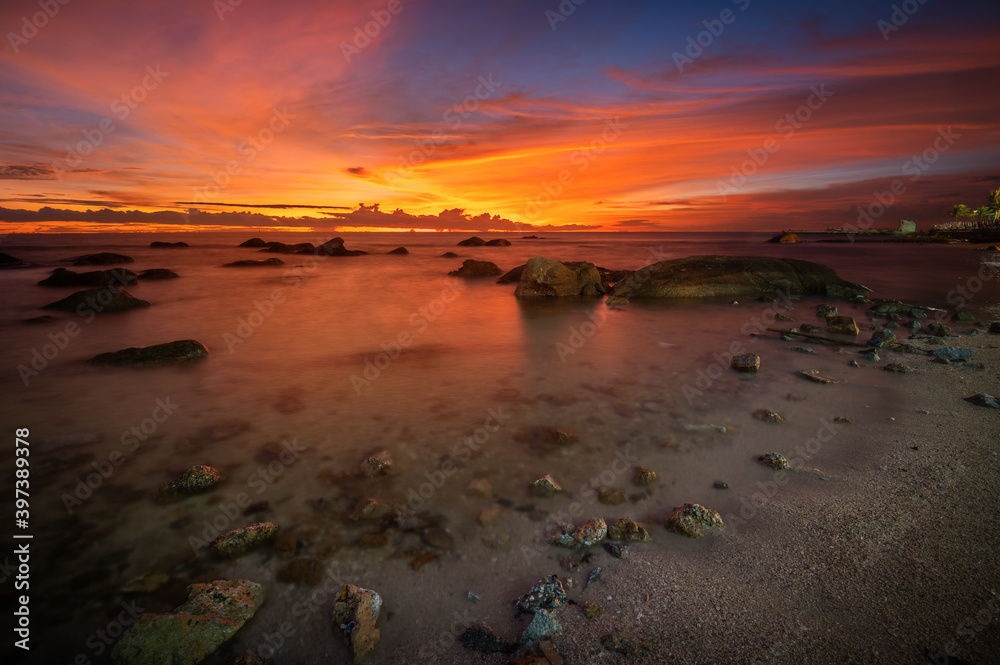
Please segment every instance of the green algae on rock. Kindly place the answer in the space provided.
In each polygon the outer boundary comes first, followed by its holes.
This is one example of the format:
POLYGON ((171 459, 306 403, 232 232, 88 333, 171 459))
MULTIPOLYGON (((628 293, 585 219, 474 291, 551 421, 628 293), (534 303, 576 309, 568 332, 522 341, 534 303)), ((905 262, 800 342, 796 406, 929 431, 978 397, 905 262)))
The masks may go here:
POLYGON ((689 503, 675 508, 665 520, 665 526, 670 530, 689 537, 701 537, 708 529, 724 527, 724 523, 718 512, 698 504, 689 503))
POLYGON ((223 480, 223 474, 213 467, 204 465, 195 465, 186 470, 181 477, 162 486, 158 492, 161 497, 171 497, 192 495, 212 488, 223 480))
POLYGON ((187 339, 144 347, 133 347, 113 352, 103 353, 93 357, 87 362, 94 364, 120 366, 151 366, 196 360, 208 356, 208 350, 204 345, 195 340, 187 339))
POLYGON ((609 540, 632 542, 650 542, 652 538, 646 529, 631 519, 626 517, 622 517, 617 520, 608 527, 607 536, 609 540))
POLYGON ((232 530, 220 536, 210 544, 210 549, 213 555, 222 558, 233 558, 238 557, 274 539, 279 528, 272 522, 263 522, 232 530))
POLYGON ((776 470, 785 470, 789 468, 787 460, 784 456, 775 452, 762 454, 758 457, 758 461, 776 470))

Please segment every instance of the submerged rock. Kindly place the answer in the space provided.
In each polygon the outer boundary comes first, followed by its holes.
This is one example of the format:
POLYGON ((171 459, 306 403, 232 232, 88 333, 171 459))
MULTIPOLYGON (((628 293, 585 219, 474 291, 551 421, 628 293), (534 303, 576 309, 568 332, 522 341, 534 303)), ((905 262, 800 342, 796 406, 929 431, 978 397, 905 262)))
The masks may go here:
POLYGON ((59 287, 91 287, 126 286, 136 283, 137 275, 133 271, 123 268, 119 268, 107 270, 100 270, 78 273, 65 268, 57 268, 45 279, 36 283, 40 286, 59 287))
POLYGON ((622 517, 615 521, 612 525, 608 527, 607 536, 609 540, 632 542, 650 542, 652 538, 646 529, 631 519, 626 517, 622 517))
POLYGON ((520 613, 535 613, 540 609, 556 609, 567 603, 567 596, 563 585, 557 575, 554 574, 541 580, 531 587, 529 592, 517 599, 515 605, 520 613))
POLYGON ((266 246, 267 244, 264 240, 258 237, 257 237, 246 240, 237 247, 252 248, 261 248, 266 246))
POLYGON ((840 380, 822 374, 817 370, 800 370, 796 374, 801 377, 817 383, 828 384, 840 383, 840 380))
POLYGON ((401 246, 387 252, 387 254, 394 255, 406 255, 410 253, 405 247, 401 246))
POLYGON ((181 241, 174 242, 162 241, 152 241, 149 246, 151 248, 187 248, 189 247, 188 243, 181 241))
POLYGON ((494 262, 466 259, 461 268, 447 273, 452 276, 470 278, 495 276, 504 273, 494 262))
POLYGON ((333 609, 333 623, 335 628, 341 630, 347 638, 354 664, 358 665, 373 653, 380 640, 380 632, 376 626, 383 600, 378 593, 352 584, 345 584, 335 602, 333 609))
POLYGON ((949 326, 936 322, 932 322, 925 327, 924 329, 927 334, 937 337, 946 337, 951 334, 951 330, 949 326))
POLYGON ((361 464, 362 470, 367 476, 371 477, 390 474, 394 472, 394 463, 391 455, 386 449, 372 454, 365 458, 361 464))
POLYGON ((222 558, 235 558, 247 553, 260 546, 274 539, 279 528, 274 522, 263 522, 232 530, 222 535, 210 543, 210 549, 213 555, 222 558))
POLYGON ((375 520, 384 518, 393 512, 392 507, 385 503, 376 499, 368 497, 361 500, 355 507, 350 517, 351 520, 375 520))
POLYGON ((31 264, 15 257, 4 253, 0 253, 0 269, 15 269, 32 267, 31 264))
POLYGON ((816 314, 818 318, 822 318, 829 319, 838 316, 838 308, 827 304, 821 304, 816 306, 816 314))
POLYGON ((496 631, 486 624, 477 624, 466 629, 459 638, 465 648, 483 653, 510 653, 516 648, 514 644, 502 638, 496 631))
POLYGON ((790 468, 786 458, 782 455, 773 451, 772 453, 766 453, 759 456, 758 460, 765 465, 777 470, 786 470, 790 468))
POLYGON ((785 422, 784 418, 776 412, 769 409, 760 409, 753 412, 753 417, 758 420, 771 423, 778 423, 785 422))
POLYGON ((890 362, 883 366, 882 369, 888 372, 908 374, 915 372, 914 368, 902 363, 894 362, 890 362))
POLYGON ((637 467, 634 474, 633 483, 639 486, 648 486, 656 483, 659 479, 657 473, 653 470, 646 467, 637 467))
POLYGON ((510 241, 503 238, 496 238, 485 242, 484 246, 511 246, 510 241))
POLYGON ((794 233, 785 232, 771 238, 768 242, 784 244, 792 244, 801 242, 798 236, 794 233))
POLYGON ((860 334, 860 330, 854 318, 849 316, 833 316, 828 319, 828 331, 832 334, 839 334, 852 336, 856 336, 860 334))
POLYGON ((482 246, 486 244, 486 241, 476 235, 467 239, 458 242, 457 245, 460 246, 482 246))
POLYGON ((970 322, 975 320, 974 315, 967 311, 960 311, 955 313, 952 317, 952 321, 961 322, 970 322))
POLYGON ((179 496, 186 496, 206 491, 214 487, 223 480, 223 474, 213 467, 204 465, 195 465, 186 470, 178 479, 165 484, 157 491, 163 497, 179 496))
POLYGON ((563 297, 600 295, 606 292, 600 273, 594 264, 586 262, 562 262, 542 257, 534 257, 526 263, 514 293, 515 297, 563 297))
POLYGON ((152 268, 143 271, 137 276, 139 280, 162 280, 179 278, 178 274, 171 270, 162 268, 152 268))
POLYGON ((169 614, 143 614, 122 636, 112 653, 112 659, 116 665, 197 665, 232 637, 256 612, 266 597, 261 585, 248 580, 237 579, 190 585, 186 601, 169 614))
POLYGON ((670 530, 689 537, 701 537, 709 529, 724 527, 724 523, 718 512, 704 507, 699 504, 685 504, 674 509, 665 520, 665 526, 670 530))
POLYGON ((534 495, 540 497, 550 497, 557 493, 563 492, 563 488, 556 483, 550 475, 546 475, 530 483, 530 487, 534 495))
POLYGON ((597 489, 598 500, 603 504, 608 505, 619 505, 624 503, 629 499, 626 493, 623 489, 602 486, 597 489))
POLYGON ((250 259, 234 261, 223 265, 222 267, 267 267, 285 265, 285 262, 277 258, 267 258, 269 259, 253 260, 250 259))
POLYGON ((113 352, 103 353, 93 357, 88 362, 94 364, 124 366, 151 366, 179 362, 185 362, 206 357, 209 350, 202 344, 195 340, 181 340, 144 347, 133 347, 113 352))
POLYGON ((441 255, 442 258, 456 258, 460 256, 457 253, 448 251, 441 255))
POLYGON ((803 260, 759 257, 703 255, 663 261, 646 267, 624 277, 613 289, 613 295, 628 298, 662 298, 753 297, 765 294, 784 293, 813 293, 837 297, 860 297, 870 291, 866 287, 843 280, 831 268, 803 260))
POLYGON ((70 259, 75 266, 92 265, 109 265, 134 262, 133 258, 126 255, 106 252, 84 255, 70 259))
POLYGON ((742 353, 733 356, 731 360, 731 367, 736 370, 742 372, 749 373, 758 372, 760 365, 760 358, 758 355, 749 353, 742 353))
POLYGON ((45 305, 42 309, 49 309, 74 312, 85 314, 91 312, 97 313, 125 311, 143 307, 149 307, 151 303, 134 297, 125 290, 111 287, 92 289, 77 292, 58 301, 45 305))

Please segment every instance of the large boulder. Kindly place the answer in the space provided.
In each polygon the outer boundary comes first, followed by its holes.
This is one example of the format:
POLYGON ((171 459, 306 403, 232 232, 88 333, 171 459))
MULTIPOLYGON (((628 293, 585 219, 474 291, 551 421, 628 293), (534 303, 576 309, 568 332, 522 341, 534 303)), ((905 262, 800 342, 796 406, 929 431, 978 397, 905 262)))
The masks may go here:
POLYGON ((333 609, 333 627, 342 631, 348 640, 352 655, 352 660, 355 665, 360 663, 373 653, 380 640, 380 632, 376 626, 383 600, 377 592, 350 584, 345 584, 335 601, 333 609))
POLYGON ((466 259, 463 263, 462 267, 448 273, 452 276, 471 278, 501 275, 503 271, 493 262, 470 259, 466 259))
POLYGON ((78 312, 84 309, 98 313, 107 312, 124 311, 141 307, 147 307, 152 304, 147 301, 135 298, 125 290, 108 287, 97 289, 90 289, 76 292, 58 301, 45 305, 44 309, 78 312))
POLYGON ((150 248, 185 248, 189 247, 188 243, 181 241, 174 242, 164 241, 154 241, 150 243, 150 248))
POLYGON ((71 260, 75 266, 92 265, 109 265, 134 262, 134 258, 124 255, 107 252, 103 252, 75 257, 71 260))
POLYGON ((144 613, 122 636, 112 653, 112 659, 116 665, 197 665, 232 637, 256 612, 265 599, 265 594, 261 585, 248 580, 236 579, 189 585, 187 599, 170 614, 144 613))
POLYGON ((748 297, 779 293, 799 294, 808 293, 839 297, 853 297, 865 295, 870 290, 863 286, 843 280, 831 268, 804 260, 764 257, 703 255, 663 261, 626 275, 613 289, 612 294, 619 298, 675 298, 748 297))
POLYGON ((15 257, 4 253, 0 253, 0 269, 17 268, 24 268, 31 267, 31 264, 15 257))
POLYGON ((350 250, 345 248, 343 239, 338 236, 327 241, 315 248, 313 252, 317 255, 332 256, 356 256, 368 254, 360 250, 350 250))
POLYGON ((769 242, 775 243, 786 244, 790 244, 797 243, 801 242, 799 238, 795 233, 782 233, 770 239, 769 242))
POLYGON ((461 241, 456 244, 459 246, 482 246, 486 244, 486 241, 476 235, 467 239, 461 241))
POLYGON ((511 245, 510 241, 503 238, 496 238, 498 239, 493 239, 486 242, 484 246, 509 246, 511 245))
POLYGON ((88 362, 95 364, 122 366, 150 366, 181 362, 202 358, 208 355, 208 350, 202 343, 189 339, 143 347, 133 347, 113 352, 103 353, 91 358, 88 362))
POLYGON ((243 242, 237 247, 257 248, 261 248, 267 246, 267 243, 262 239, 258 237, 254 237, 243 242))
POLYGON ((132 284, 136 281, 137 275, 133 271, 123 268, 117 268, 109 270, 100 270, 78 273, 65 268, 56 268, 49 277, 36 283, 37 285, 55 287, 103 287, 112 285, 125 286, 132 284))
POLYGON ((586 262, 562 262, 542 257, 535 257, 527 261, 514 295, 519 297, 578 296, 590 296, 602 294, 606 292, 599 272, 594 264, 586 262))

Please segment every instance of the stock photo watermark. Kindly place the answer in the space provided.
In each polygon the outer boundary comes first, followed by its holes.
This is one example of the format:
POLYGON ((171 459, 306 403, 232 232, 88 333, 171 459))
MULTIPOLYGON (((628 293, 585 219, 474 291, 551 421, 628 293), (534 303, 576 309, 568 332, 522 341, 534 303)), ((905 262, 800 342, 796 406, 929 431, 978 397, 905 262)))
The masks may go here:
POLYGON ((394 16, 398 16, 405 8, 402 0, 389 0, 384 9, 370 10, 371 19, 363 24, 355 26, 353 39, 350 43, 342 41, 340 45, 340 49, 347 63, 350 63, 352 58, 358 55, 373 42, 392 21, 394 16))
POLYGON ((876 24, 883 38, 883 40, 887 42, 892 34, 900 30, 909 20, 929 0, 906 0, 899 4, 893 4, 891 7, 891 12, 888 19, 879 19, 876 24))
POLYGON ((7 36, 9 44, 15 54, 19 53, 22 46, 26 45, 32 39, 38 35, 40 31, 46 27, 53 18, 58 15, 62 7, 68 4, 72 0, 38 0, 37 5, 41 10, 30 15, 23 15, 19 32, 8 32, 7 36))

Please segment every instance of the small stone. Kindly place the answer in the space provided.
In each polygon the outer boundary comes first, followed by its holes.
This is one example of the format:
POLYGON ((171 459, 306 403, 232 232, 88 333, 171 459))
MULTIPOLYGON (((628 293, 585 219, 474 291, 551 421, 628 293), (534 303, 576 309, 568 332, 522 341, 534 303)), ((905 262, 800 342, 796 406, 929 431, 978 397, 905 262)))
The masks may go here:
POLYGON ((839 383, 840 381, 831 377, 826 376, 820 373, 819 370, 800 370, 797 374, 802 377, 814 382, 825 384, 830 384, 839 383))
POLYGON ((841 424, 853 424, 853 422, 850 418, 842 417, 839 416, 834 418, 834 423, 841 424))
POLYGON ((438 558, 438 554, 432 551, 424 551, 413 558, 410 562, 410 566, 414 571, 418 571, 423 566, 437 559, 438 558))
POLYGON ((760 357, 754 354, 748 353, 733 355, 731 362, 732 369, 742 372, 758 372, 760 365, 760 357))
POLYGON ((591 601, 585 601, 583 607, 585 617, 589 620, 593 620, 605 614, 605 610, 598 603, 591 601))
POLYGON ((659 481, 658 476, 656 472, 646 467, 637 467, 635 470, 635 474, 633 480, 634 484, 641 486, 649 486, 659 481))
POLYGON ((607 536, 609 540, 636 542, 650 542, 652 538, 646 529, 631 519, 626 517, 622 517, 617 520, 608 527, 607 536))
POLYGON ((466 495, 471 497, 492 498, 493 490, 491 482, 485 478, 480 478, 478 479, 473 479, 466 488, 465 491, 466 495))
POLYGON ((361 464, 363 472, 369 477, 384 475, 391 473, 393 469, 393 462, 391 454, 387 450, 383 450, 368 456, 361 464))
POLYGON ((900 327, 899 323, 895 322, 896 321, 892 321, 885 324, 885 328, 888 330, 891 329, 893 330, 901 328, 900 327))
POLYGON ((776 320, 788 322, 793 321, 793 318, 783 313, 775 313, 775 318, 776 320))
POLYGON ((786 347, 786 349, 792 351, 800 353, 809 354, 816 354, 815 350, 809 347, 795 346, 790 347, 786 347))
POLYGON ((890 330, 874 330, 871 337, 866 344, 873 347, 880 348, 894 345, 896 341, 896 337, 890 330))
POLYGON ((997 398, 985 393, 978 393, 974 395, 963 399, 975 405, 991 408, 1000 408, 1000 402, 997 398))
POLYGON ((480 525, 486 527, 494 525, 500 518, 504 510, 502 507, 496 506, 485 508, 477 511, 476 518, 480 525))
POLYGON ((778 453, 766 453, 759 456, 758 460, 762 463, 776 470, 785 470, 789 468, 787 460, 784 456, 778 453))
POLYGON ((928 334, 937 337, 945 337, 951 334, 951 329, 946 325, 934 322, 927 325, 924 329, 928 334))
POLYGON ((491 531, 482 537, 482 541, 485 546, 493 549, 497 549, 505 547, 510 543, 512 537, 508 534, 500 534, 491 531))
POLYGON ((863 350, 859 352, 865 359, 870 361, 877 362, 881 359, 876 349, 871 347, 863 350))
POLYGON ((608 542, 603 545, 608 552, 612 556, 619 559, 624 559, 627 555, 629 547, 626 543, 608 542))
POLYGON ((945 346, 932 351, 931 355, 937 358, 941 358, 953 361, 963 360, 973 357, 973 349, 958 348, 951 346, 945 346))
POLYGON ((565 491, 554 480, 550 475, 546 475, 530 483, 531 490, 534 495, 540 497, 551 497, 556 494, 565 491))
POLYGON ((753 412, 753 417, 758 420, 770 423, 780 423, 785 422, 785 419, 777 413, 768 409, 760 409, 753 412))
POLYGON ((377 592, 346 583, 334 603, 332 621, 335 629, 342 631, 347 638, 354 664, 358 665, 372 654, 380 641, 380 632, 376 626, 383 600, 377 592))
POLYGON ((895 362, 891 362, 882 367, 883 370, 888 372, 908 374, 915 372, 914 368, 911 367, 902 363, 895 362))
POLYGON ((274 539, 277 533, 278 527, 274 522, 263 522, 236 529, 220 536, 210 544, 210 550, 215 556, 225 558, 234 558, 242 555, 274 539))
POLYGON ((493 629, 484 623, 468 627, 459 638, 465 648, 483 653, 510 653, 515 649, 515 645, 505 640, 493 629))
POLYGON ((561 625, 544 609, 538 609, 535 613, 529 625, 522 634, 521 639, 521 643, 526 644, 534 643, 540 640, 562 631, 561 625))
POLYGON ((603 568, 599 567, 595 567, 589 574, 585 588, 589 588, 590 585, 599 581, 603 572, 603 568))
POLYGON ((728 483, 721 481, 713 481, 713 488, 719 490, 728 490, 729 488, 728 483))
POLYGON ((690 537, 701 537, 707 529, 724 527, 724 523, 718 512, 704 507, 699 504, 692 504, 688 503, 676 508, 668 516, 665 521, 666 528, 677 533, 690 537))
POLYGON ((605 505, 620 505, 624 503, 628 500, 627 493, 623 490, 617 488, 601 487, 597 489, 598 500, 605 505))
POLYGON ((970 322, 975 320, 975 318, 970 312, 966 311, 959 311, 952 316, 952 320, 958 322, 970 322))
POLYGON ((851 367, 858 368, 862 366, 855 360, 851 360, 849 364, 851 367))
POLYGON ((197 465, 191 467, 183 473, 181 477, 162 486, 159 490, 160 496, 185 496, 205 491, 214 487, 223 479, 223 475, 215 468, 203 465, 197 465))
POLYGON ((392 513, 392 508, 387 504, 373 498, 363 498, 356 506, 350 517, 351 520, 374 520, 381 519, 392 513))
POLYGON ((838 315, 838 311, 837 307, 825 304, 821 304, 816 306, 817 317, 822 318, 829 319, 838 315))

